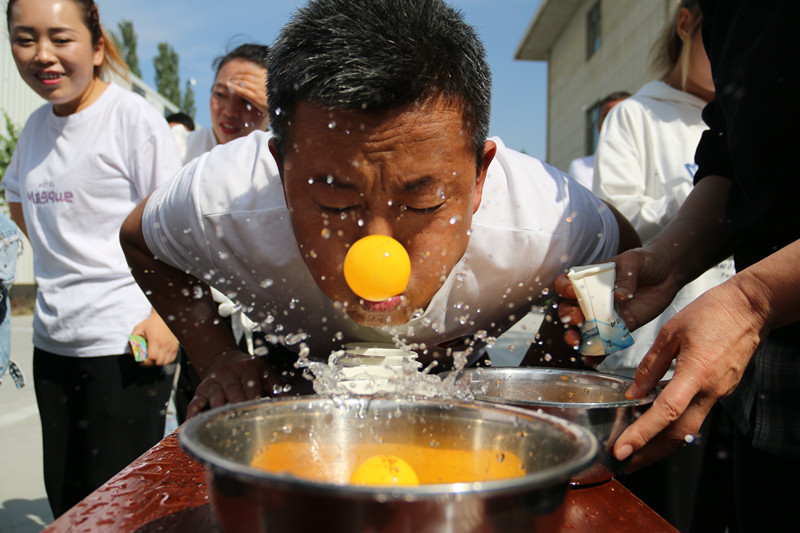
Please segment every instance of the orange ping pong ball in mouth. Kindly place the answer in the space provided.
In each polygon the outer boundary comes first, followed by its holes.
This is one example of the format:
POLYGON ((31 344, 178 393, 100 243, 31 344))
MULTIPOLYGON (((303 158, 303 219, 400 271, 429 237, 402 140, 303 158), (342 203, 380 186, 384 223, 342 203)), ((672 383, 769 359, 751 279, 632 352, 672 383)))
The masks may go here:
POLYGON ((406 289, 410 275, 410 259, 407 252, 401 243, 391 237, 383 235, 369 235, 358 240, 349 249, 344 262, 344 276, 347 283, 354 293, 365 300, 376 302, 384 301, 400 294, 406 289))

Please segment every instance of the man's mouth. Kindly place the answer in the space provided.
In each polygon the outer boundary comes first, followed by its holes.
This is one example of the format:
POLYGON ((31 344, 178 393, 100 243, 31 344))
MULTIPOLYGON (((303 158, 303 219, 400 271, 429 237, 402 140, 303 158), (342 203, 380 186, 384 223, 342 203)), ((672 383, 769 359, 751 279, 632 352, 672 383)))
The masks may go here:
POLYGON ((363 299, 359 300, 361 307, 366 311, 370 313, 382 313, 387 314, 392 312, 399 308, 404 298, 400 295, 389 298, 389 299, 377 302, 363 299))

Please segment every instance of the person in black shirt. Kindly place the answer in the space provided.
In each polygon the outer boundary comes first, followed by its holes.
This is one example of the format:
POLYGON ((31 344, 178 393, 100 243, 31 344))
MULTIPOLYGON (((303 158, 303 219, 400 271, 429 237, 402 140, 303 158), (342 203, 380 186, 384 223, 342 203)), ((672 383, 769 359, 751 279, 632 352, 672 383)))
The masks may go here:
MULTIPOLYGON (((689 441, 719 398, 737 425, 734 450, 735 486, 739 531, 776 531, 797 520, 794 506, 800 497, 800 362, 800 211, 795 204, 800 195, 795 154, 800 132, 800 72, 796 67, 796 54, 800 49, 800 34, 789 25, 800 18, 800 4, 795 0, 701 0, 704 42, 711 64, 717 94, 702 114, 709 127, 697 147, 695 187, 673 222, 645 247, 616 256, 620 313, 632 330, 656 316, 671 300, 679 289, 732 251, 738 272, 730 280, 706 292, 664 326, 638 370, 628 396, 639 397, 654 387, 675 358, 675 375, 649 410, 615 442, 614 452, 618 459, 631 458, 631 469, 650 463, 689 441)), ((558 309, 562 319, 583 320, 572 301, 558 309)), ((564 276, 558 280, 557 289, 563 296, 574 296, 564 276)), ((565 338, 575 345, 577 332, 569 329, 565 338)))

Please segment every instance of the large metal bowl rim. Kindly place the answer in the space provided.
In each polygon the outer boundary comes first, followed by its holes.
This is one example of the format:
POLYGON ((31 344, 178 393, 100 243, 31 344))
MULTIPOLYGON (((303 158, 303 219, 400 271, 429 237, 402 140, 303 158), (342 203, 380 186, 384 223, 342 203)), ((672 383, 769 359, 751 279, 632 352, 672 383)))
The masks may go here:
POLYGON ((522 476, 492 481, 468 483, 428 484, 409 487, 378 487, 346 485, 313 481, 285 474, 279 474, 247 466, 221 456, 200 442, 197 436, 206 422, 215 418, 227 416, 233 411, 245 410, 267 403, 298 402, 313 403, 333 401, 347 403, 357 402, 362 405, 374 402, 390 402, 398 400, 390 396, 336 398, 324 396, 302 396, 280 399, 266 398, 222 406, 199 414, 186 422, 178 434, 180 446, 207 468, 238 480, 262 486, 299 488, 316 493, 335 493, 355 498, 390 500, 446 499, 455 497, 472 496, 480 497, 489 493, 500 494, 556 486, 561 483, 566 484, 571 477, 589 467, 594 461, 599 449, 598 441, 591 432, 581 426, 558 417, 521 408, 484 402, 467 402, 456 400, 427 399, 423 400, 399 400, 408 402, 421 402, 455 408, 490 410, 512 419, 540 421, 563 429, 575 439, 577 451, 576 456, 565 464, 544 468, 522 476))
MULTIPOLYGON (((634 407, 648 405, 653 402, 660 391, 658 386, 652 391, 642 398, 603 402, 562 402, 532 399, 506 398, 482 394, 475 394, 475 399, 482 402, 497 404, 501 404, 505 406, 537 406, 551 408, 578 409, 601 409, 634 407)), ((466 374, 506 375, 540 373, 544 375, 565 376, 576 378, 605 379, 610 382, 625 383, 629 385, 633 385, 633 379, 621 376, 591 371, 581 371, 560 369, 525 367, 505 367, 501 368, 473 368, 462 371, 466 374)))

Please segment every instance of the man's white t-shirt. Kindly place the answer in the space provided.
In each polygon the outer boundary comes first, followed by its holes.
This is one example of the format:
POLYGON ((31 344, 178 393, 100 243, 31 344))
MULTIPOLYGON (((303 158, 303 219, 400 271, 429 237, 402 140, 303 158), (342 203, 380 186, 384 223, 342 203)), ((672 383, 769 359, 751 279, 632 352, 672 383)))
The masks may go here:
POLYGON ((37 299, 34 321, 34 346, 64 356, 99 356, 126 353, 127 339, 134 326, 149 316, 151 305, 132 277, 119 242, 119 229, 126 216, 160 184, 172 178, 180 168, 176 145, 165 119, 140 96, 110 84, 98 100, 82 111, 65 117, 55 116, 51 104, 46 104, 33 113, 23 129, 2 184, 9 202, 20 202, 33 252, 37 299))
POLYGON ((314 357, 323 358, 347 341, 391 341, 395 334, 407 342, 433 346, 474 337, 496 336, 529 312, 535 300, 548 293, 554 278, 572 265, 594 263, 616 254, 620 238, 616 221, 611 211, 587 190, 565 174, 536 159, 514 151, 495 138, 498 148, 486 178, 481 206, 475 214, 468 249, 422 314, 403 326, 379 329, 360 327, 322 293, 311 276, 299 252, 291 225, 276 164, 268 148, 269 133, 257 132, 220 146, 189 163, 174 180, 154 193, 143 212, 143 233, 149 249, 160 259, 178 269, 189 272, 242 304, 249 316, 269 334, 289 345, 305 342, 314 357))

